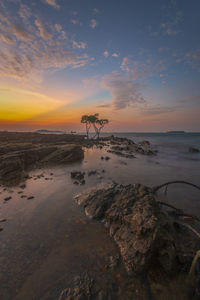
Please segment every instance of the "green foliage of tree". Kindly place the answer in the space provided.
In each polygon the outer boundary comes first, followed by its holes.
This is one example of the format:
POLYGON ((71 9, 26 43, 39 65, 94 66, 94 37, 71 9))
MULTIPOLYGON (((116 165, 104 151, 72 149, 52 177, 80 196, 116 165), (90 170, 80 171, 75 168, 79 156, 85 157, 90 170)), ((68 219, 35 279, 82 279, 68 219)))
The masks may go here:
POLYGON ((99 119, 99 114, 97 113, 93 115, 83 115, 81 119, 81 123, 84 123, 86 127, 87 140, 89 137, 89 131, 91 127, 91 125, 93 125, 95 132, 95 138, 96 136, 98 140, 99 138, 101 130, 105 127, 104 126, 109 123, 108 119, 99 119))

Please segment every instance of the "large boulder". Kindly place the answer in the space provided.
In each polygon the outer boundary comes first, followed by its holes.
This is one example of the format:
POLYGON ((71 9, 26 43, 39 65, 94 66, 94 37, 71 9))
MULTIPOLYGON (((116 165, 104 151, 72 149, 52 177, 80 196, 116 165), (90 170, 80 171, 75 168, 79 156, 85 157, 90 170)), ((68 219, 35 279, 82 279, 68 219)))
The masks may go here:
POLYGON ((118 245, 122 257, 127 271, 130 274, 134 272, 143 272, 153 266, 158 266, 162 268, 166 271, 171 271, 175 263, 176 259, 174 243, 174 230, 169 218, 161 209, 155 199, 151 189, 139 184, 125 186, 116 184, 104 188, 93 190, 87 193, 76 197, 78 204, 84 207, 87 216, 98 220, 104 220, 109 229, 110 234, 118 245))

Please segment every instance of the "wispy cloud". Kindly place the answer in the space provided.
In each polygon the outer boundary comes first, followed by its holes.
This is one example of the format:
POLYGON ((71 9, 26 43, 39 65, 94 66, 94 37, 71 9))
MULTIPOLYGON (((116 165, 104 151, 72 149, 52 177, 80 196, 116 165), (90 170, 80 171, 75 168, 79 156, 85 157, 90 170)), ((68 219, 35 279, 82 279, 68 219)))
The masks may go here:
POLYGON ((77 19, 71 19, 71 23, 75 25, 82 25, 82 23, 77 19))
POLYGON ((95 14, 101 13, 100 12, 98 8, 94 8, 93 11, 94 15, 95 14))
MULTIPOLYGON (((44 24, 41 20, 37 18, 35 21, 35 25, 36 25, 39 31, 39 36, 44 39, 46 40, 51 39, 53 35, 52 32, 51 28, 50 28, 44 24)), ((58 28, 58 23, 57 26, 58 28)))
POLYGON ((90 24, 90 26, 93 30, 96 26, 97 28, 98 23, 96 19, 91 19, 90 24))
POLYGON ((60 8, 60 5, 57 4, 56 0, 44 0, 46 3, 55 8, 58 9, 60 8))
POLYGON ((73 48, 85 49, 87 44, 83 42, 79 43, 68 40, 65 32, 60 24, 45 24, 42 19, 30 12, 27 8, 20 6, 18 13, 18 15, 5 15, 0 25, 0 39, 1 43, 0 54, 0 76, 11 77, 25 79, 35 77, 33 74, 42 74, 46 69, 53 71, 60 68, 70 67, 75 68, 83 66, 89 62, 89 58, 86 54, 78 55, 73 48))
POLYGON ((74 41, 72 42, 73 44, 73 48, 84 49, 87 47, 87 43, 85 42, 78 42, 74 41))
POLYGON ((113 52, 112 57, 119 57, 119 54, 115 53, 114 54, 113 52))
POLYGON ((132 80, 122 76, 119 74, 112 74, 104 76, 103 81, 104 86, 109 90, 112 96, 114 108, 118 110, 123 109, 129 106, 140 104, 144 104, 147 102, 146 101, 142 95, 141 90, 143 86, 140 84, 136 83, 132 80))
POLYGON ((137 60, 133 60, 128 57, 124 57, 120 66, 121 70, 126 71, 133 80, 143 80, 151 77, 161 73, 162 72, 166 70, 166 66, 165 61, 161 60, 154 60, 150 58, 143 59, 137 60))
POLYGON ((180 109, 181 109, 181 107, 180 105, 172 106, 164 106, 160 104, 156 104, 158 105, 147 105, 141 108, 140 109, 141 113, 147 115, 155 115, 166 114, 170 113, 175 112, 180 109))

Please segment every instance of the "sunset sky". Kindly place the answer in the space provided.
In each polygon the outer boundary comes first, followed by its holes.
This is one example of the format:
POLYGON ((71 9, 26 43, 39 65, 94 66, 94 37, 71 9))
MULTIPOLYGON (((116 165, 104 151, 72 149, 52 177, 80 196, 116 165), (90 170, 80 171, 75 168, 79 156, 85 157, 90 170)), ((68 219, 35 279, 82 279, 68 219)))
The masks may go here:
POLYGON ((192 0, 67 0, 0 0, 0 130, 20 130, 51 129, 84 131, 80 119, 82 114, 100 113, 101 117, 110 119, 110 123, 105 130, 110 131, 165 131, 169 129, 175 130, 200 131, 200 0, 192 0))

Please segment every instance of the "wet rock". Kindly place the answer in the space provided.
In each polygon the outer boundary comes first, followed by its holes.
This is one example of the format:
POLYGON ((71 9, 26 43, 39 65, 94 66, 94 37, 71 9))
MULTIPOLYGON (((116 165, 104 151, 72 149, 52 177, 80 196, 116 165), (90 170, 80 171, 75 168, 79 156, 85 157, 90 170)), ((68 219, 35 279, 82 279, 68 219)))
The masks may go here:
POLYGON ((71 178, 73 179, 80 180, 84 179, 85 172, 76 171, 72 171, 74 172, 71 172, 71 178))
POLYGON ((19 186, 21 189, 25 189, 26 188, 26 184, 23 184, 19 186))
POLYGON ((199 153, 200 151, 199 149, 192 147, 190 147, 189 150, 189 152, 194 153, 199 153))
POLYGON ((140 142, 139 141, 139 145, 146 147, 150 147, 150 142, 148 140, 144 140, 140 142))
POLYGON ((79 185, 79 182, 78 181, 74 181, 73 184, 78 185, 79 185))
POLYGON ((4 201, 8 201, 13 198, 10 196, 5 198, 4 197, 4 201))
POLYGON ((87 273, 80 276, 78 276, 74 278, 74 287, 72 288, 68 288, 62 291, 60 295, 58 300, 87 300, 92 299, 92 290, 91 290, 94 283, 94 280, 90 278, 90 277, 87 273))
POLYGON ((104 188, 93 190, 76 198, 79 205, 83 206, 87 216, 99 220, 104 220, 109 228, 109 232, 119 247, 126 269, 128 273, 137 272, 143 272, 153 266, 159 266, 166 271, 172 270, 176 260, 176 256, 174 244, 174 230, 171 222, 167 215, 162 212, 152 193, 150 188, 139 184, 126 186, 115 184, 104 188))
POLYGON ((97 174, 97 170, 93 170, 88 172, 88 176, 96 175, 97 174))
POLYGON ((119 263, 119 255, 114 255, 116 256, 109 256, 109 261, 107 267, 108 268, 112 269, 112 270, 116 268, 114 267, 117 267, 119 263))

